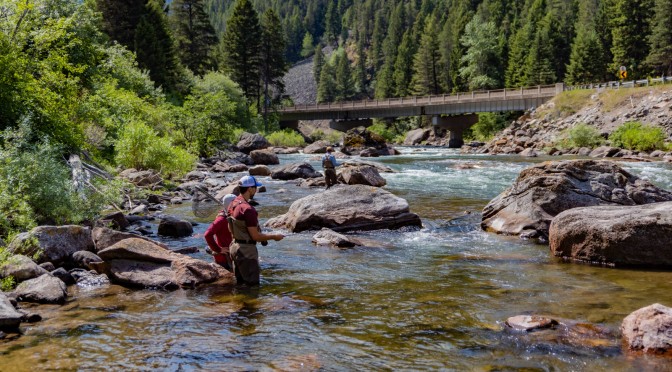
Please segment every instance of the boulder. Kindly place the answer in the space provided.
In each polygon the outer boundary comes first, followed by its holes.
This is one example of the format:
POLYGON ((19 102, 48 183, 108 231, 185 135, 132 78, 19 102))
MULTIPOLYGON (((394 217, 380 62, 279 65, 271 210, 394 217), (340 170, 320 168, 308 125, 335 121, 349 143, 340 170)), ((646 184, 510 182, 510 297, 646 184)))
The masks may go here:
POLYGON ((355 239, 351 239, 344 235, 327 228, 324 228, 313 236, 312 241, 315 244, 319 246, 333 246, 341 248, 347 248, 362 245, 360 242, 355 239))
POLYGON ((158 227, 158 234, 163 236, 176 237, 185 237, 193 235, 193 227, 191 223, 187 221, 177 219, 170 217, 161 220, 158 227))
POLYGON ((313 178, 324 177, 321 173, 317 171, 308 163, 295 163, 284 166, 272 172, 271 177, 273 179, 287 180, 291 180, 301 178, 307 179, 308 178, 313 178))
POLYGON ((372 147, 370 147, 361 151, 359 154, 360 157, 376 157, 380 156, 377 149, 372 147))
POLYGON ((228 194, 240 195, 239 187, 237 182, 234 182, 218 192, 215 196, 217 200, 221 200, 228 194))
POLYGON ((70 273, 74 279, 78 287, 91 288, 104 286, 108 286, 110 283, 110 281, 106 274, 99 274, 92 270, 76 269, 72 269, 70 273))
POLYGON ((201 284, 219 281, 223 283, 233 283, 233 275, 218 265, 199 260, 180 254, 168 251, 150 242, 140 239, 125 239, 112 246, 99 252, 99 256, 106 262, 94 264, 97 272, 106 274, 114 283, 135 287, 146 287, 171 289, 184 288, 191 288, 201 284))
POLYGON ((279 159, 277 155, 273 151, 269 149, 264 149, 260 150, 255 150, 250 152, 250 155, 254 163, 258 165, 271 165, 280 164, 279 159))
POLYGON ((125 177, 127 180, 135 185, 140 187, 144 186, 148 186, 160 183, 162 179, 159 174, 149 170, 144 171, 139 171, 126 174, 125 177))
POLYGON ((74 225, 66 225, 62 226, 39 226, 27 233, 21 233, 10 243, 8 250, 12 253, 25 255, 31 257, 38 253, 37 263, 51 262, 58 266, 68 260, 74 252, 81 251, 94 251, 94 244, 91 234, 91 230, 85 227, 74 225))
POLYGON ((117 213, 110 214, 99 219, 102 221, 112 221, 115 228, 118 229, 122 230, 128 228, 130 225, 129 221, 126 218, 122 212, 115 212, 117 213))
POLYGON ((50 272, 56 269, 56 267, 50 262, 45 262, 38 265, 48 272, 50 272))
POLYGON ((556 256, 581 261, 620 266, 672 267, 672 201, 635 206, 607 206, 574 208, 558 214, 551 223, 549 233, 550 251, 556 256))
POLYGON ((202 171, 196 170, 195 170, 186 174, 185 179, 189 181, 197 181, 202 180, 207 177, 207 173, 202 171))
POLYGON ((4 293, 0 292, 0 330, 15 330, 19 327, 23 314, 17 311, 4 293))
POLYGON ((252 134, 247 132, 242 134, 239 141, 236 145, 240 151, 246 154, 250 154, 254 150, 258 150, 267 148, 271 146, 271 145, 262 135, 258 134, 252 134))
POLYGON ((326 181, 324 177, 320 177, 322 178, 299 179, 297 183, 297 186, 306 188, 313 187, 325 187, 326 185, 326 181))
POLYGON ((66 286, 69 285, 75 284, 75 280, 71 274, 63 268, 61 267, 52 271, 51 274, 52 275, 58 278, 66 284, 66 286))
POLYGON ((643 351, 649 353, 665 353, 669 355, 672 350, 672 308, 657 303, 638 310, 627 316, 623 321, 620 328, 624 340, 629 350, 638 351, 643 351))
POLYGON ((578 150, 577 155, 582 156, 589 156, 592 151, 591 149, 586 147, 583 147, 578 150))
POLYGON ((591 151, 589 155, 591 157, 603 158, 606 157, 612 157, 620 151, 620 149, 618 148, 607 146, 601 146, 591 151))
POLYGON ((249 174, 253 176, 270 176, 271 172, 269 168, 265 165, 256 165, 258 166, 251 167, 249 170, 249 174))
POLYGON ((94 252, 97 252, 113 245, 122 240, 130 238, 136 238, 143 239, 158 245, 168 250, 168 246, 162 243, 154 241, 148 238, 143 237, 136 234, 116 231, 108 228, 101 227, 97 227, 93 229, 92 236, 95 246, 94 252))
POLYGON ((213 166, 212 170, 215 172, 240 172, 247 171, 248 166, 236 160, 227 160, 223 162, 218 162, 213 166))
POLYGON ((275 154, 295 154, 300 152, 300 148, 296 147, 290 147, 286 148, 280 147, 275 147, 272 149, 275 154))
POLYGON ((22 255, 14 255, 7 260, 0 268, 0 278, 6 278, 4 277, 12 276, 16 282, 21 282, 30 279, 38 277, 48 272, 47 270, 36 264, 33 260, 26 256, 22 255))
POLYGON ((339 182, 351 185, 366 185, 378 187, 382 187, 386 185, 386 181, 379 173, 376 168, 366 165, 361 165, 345 164, 339 168, 338 176, 339 182))
POLYGON ((294 232, 299 232, 307 230, 316 230, 326 227, 339 232, 358 230, 393 229, 405 226, 421 226, 421 221, 418 215, 409 212, 409 206, 407 201, 379 188, 361 185, 337 185, 325 191, 299 199, 292 204, 286 214, 270 219, 265 225, 274 228, 284 228, 294 232))
POLYGON ((373 148, 377 150, 386 150, 388 146, 385 141, 384 138, 377 134, 364 129, 355 128, 350 130, 345 134, 341 151, 347 155, 358 154, 364 149, 373 148))
POLYGON ((84 269, 89 269, 89 264, 92 262, 102 262, 103 260, 93 252, 85 251, 78 251, 73 254, 72 260, 76 267, 84 269))
POLYGON ((527 157, 537 157, 538 155, 538 154, 534 149, 530 148, 527 148, 525 149, 519 153, 520 156, 527 157))
POLYGON ((514 330, 527 332, 539 329, 549 328, 559 324, 556 320, 547 317, 535 315, 519 315, 517 316, 509 317, 505 324, 514 330))
POLYGON ((67 296, 67 291, 66 284, 60 279, 48 273, 35 278, 20 283, 13 292, 17 299, 17 301, 24 302, 29 302, 53 304, 63 304, 67 296))
POLYGON ((303 149, 303 153, 306 154, 322 154, 326 153, 326 148, 331 145, 330 143, 324 140, 319 140, 307 146, 303 149))
POLYGON ((571 208, 602 205, 638 205, 672 200, 672 193, 661 189, 627 172, 615 163, 610 161, 586 160, 568 160, 542 163, 523 170, 511 187, 489 202, 483 210, 481 226, 484 230, 511 235, 518 235, 524 230, 537 230, 540 237, 548 237, 548 230, 551 220, 560 213, 571 208))
POLYGON ((365 165, 370 166, 376 168, 378 172, 383 173, 394 173, 395 171, 391 168, 380 163, 375 161, 370 161, 358 159, 354 159, 356 160, 348 160, 347 163, 343 163, 343 165, 352 165, 356 166, 365 165))
POLYGON ((431 129, 417 128, 419 129, 412 130, 408 132, 404 140, 403 145, 408 146, 419 145, 429 137, 431 129))

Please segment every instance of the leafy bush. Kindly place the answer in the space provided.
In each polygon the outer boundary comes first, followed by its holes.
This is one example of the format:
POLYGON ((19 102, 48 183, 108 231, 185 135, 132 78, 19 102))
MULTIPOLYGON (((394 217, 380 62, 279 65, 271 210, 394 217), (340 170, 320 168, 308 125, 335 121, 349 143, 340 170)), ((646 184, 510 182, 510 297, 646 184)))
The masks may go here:
POLYGON ((333 130, 327 133, 326 133, 320 129, 315 129, 309 136, 313 142, 321 140, 324 140, 332 144, 339 143, 343 137, 343 133, 333 130))
POLYGON ((616 129, 609 137, 613 145, 619 147, 631 150, 649 151, 666 148, 664 142, 666 138, 665 132, 661 128, 647 125, 635 121, 625 123, 616 129))
POLYGON ((506 115, 491 113, 480 113, 478 122, 470 128, 474 139, 485 142, 493 138, 495 134, 504 129, 507 125, 506 115))
POLYGON ((305 141, 303 137, 298 133, 290 129, 286 129, 282 131, 277 131, 272 133, 266 137, 269 142, 274 146, 295 147, 300 147, 305 145, 305 141))
POLYGON ((370 132, 375 133, 382 137, 386 142, 393 142, 396 136, 396 134, 391 129, 387 127, 386 123, 381 121, 374 122, 374 124, 367 128, 370 132))
POLYGON ((132 122, 126 126, 115 146, 117 151, 116 160, 119 164, 129 168, 144 169, 153 169, 158 171, 165 175, 181 175, 186 173, 192 169, 196 161, 196 157, 185 150, 178 147, 174 147, 170 138, 166 137, 159 137, 154 130, 142 122, 132 122))
POLYGON ((571 148, 582 147, 593 148, 601 145, 604 141, 599 132, 593 127, 583 123, 581 123, 565 131, 562 134, 563 139, 561 140, 559 145, 564 148, 571 148))
POLYGON ((77 223, 94 218, 104 206, 120 200, 120 189, 118 185, 97 180, 91 180, 92 187, 85 187, 77 191, 70 179, 70 170, 62 157, 63 149, 47 142, 32 144, 26 140, 32 136, 25 122, 19 130, 8 130, 2 133, 2 145, 0 149, 0 213, 3 217, 0 221, 0 236, 6 236, 14 231, 25 231, 41 223, 53 223, 58 224, 77 223))

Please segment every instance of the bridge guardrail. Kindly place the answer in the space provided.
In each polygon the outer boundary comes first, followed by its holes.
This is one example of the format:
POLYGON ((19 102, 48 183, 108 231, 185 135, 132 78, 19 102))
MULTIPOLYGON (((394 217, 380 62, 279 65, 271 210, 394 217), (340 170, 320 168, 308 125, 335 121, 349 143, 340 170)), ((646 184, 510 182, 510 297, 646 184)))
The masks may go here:
POLYGON ((355 108, 371 108, 378 107, 382 108, 395 107, 412 104, 436 105, 440 104, 465 102, 484 99, 499 99, 520 98, 544 96, 552 96, 556 94, 558 88, 556 84, 548 85, 510 89, 464 92, 452 94, 391 98, 379 100, 366 100, 320 104, 314 104, 296 105, 278 110, 278 112, 321 111, 340 110, 355 108))
POLYGON ((623 82, 619 81, 613 81, 601 83, 585 84, 570 86, 566 86, 564 90, 579 90, 598 89, 596 90, 613 89, 628 88, 646 86, 657 84, 663 84, 672 83, 672 76, 664 76, 664 77, 636 80, 627 81, 623 82))

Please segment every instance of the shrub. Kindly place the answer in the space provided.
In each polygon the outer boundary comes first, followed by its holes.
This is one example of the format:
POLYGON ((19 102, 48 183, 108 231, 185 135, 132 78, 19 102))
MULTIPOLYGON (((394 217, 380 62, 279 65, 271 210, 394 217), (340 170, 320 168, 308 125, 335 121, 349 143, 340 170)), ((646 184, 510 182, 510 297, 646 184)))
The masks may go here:
POLYGON ((506 116, 504 115, 492 113, 479 113, 479 121, 470 128, 473 138, 479 141, 487 142, 494 137, 494 135, 506 127, 507 123, 506 116))
POLYGON ((327 133, 326 133, 320 129, 315 129, 309 136, 313 142, 321 140, 324 140, 332 144, 339 143, 343 137, 343 133, 333 130, 327 133))
POLYGON ((277 131, 272 133, 266 137, 269 142, 274 146, 295 147, 300 147, 305 145, 305 141, 303 137, 298 133, 290 129, 286 129, 282 131, 277 131))
POLYGON ((641 122, 627 122, 616 129, 609 137, 613 145, 619 147, 631 150, 646 151, 650 151, 658 149, 665 149, 664 143, 666 136, 664 132, 661 128, 642 124, 641 122))
POLYGON ((381 121, 377 121, 376 123, 367 128, 370 132, 375 133, 382 137, 386 142, 393 142, 396 135, 393 131, 389 129, 385 123, 381 121))
POLYGON ((601 145, 604 141, 599 132, 593 127, 584 123, 580 123, 562 133, 564 138, 560 141, 560 146, 564 148, 569 148, 582 147, 593 148, 601 145))
POLYGON ((153 169, 158 171, 167 176, 184 174, 191 170, 196 161, 196 157, 185 150, 178 147, 174 147, 170 138, 166 137, 158 137, 157 133, 143 122, 133 122, 125 126, 125 128, 116 144, 117 155, 115 160, 120 164, 128 168, 145 169, 153 169))

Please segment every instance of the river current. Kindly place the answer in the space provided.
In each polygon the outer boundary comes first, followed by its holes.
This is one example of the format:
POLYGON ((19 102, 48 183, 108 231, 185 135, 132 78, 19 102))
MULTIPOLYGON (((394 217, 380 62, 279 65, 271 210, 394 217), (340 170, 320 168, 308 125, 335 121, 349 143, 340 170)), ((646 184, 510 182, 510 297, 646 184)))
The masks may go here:
MULTIPOLYGON (((532 159, 509 156, 462 155, 445 148, 400 148, 402 155, 375 159, 397 171, 381 174, 387 181, 386 190, 406 199, 425 224, 423 228, 357 233, 368 245, 351 249, 316 247, 310 242, 314 232, 290 234, 283 240, 261 248, 262 286, 252 289, 210 286, 190 291, 131 290, 116 285, 95 289, 69 287, 69 301, 63 306, 42 305, 31 308, 45 319, 35 324, 22 324, 23 336, 0 342, 0 370, 211 370, 234 371, 297 370, 349 371, 354 370, 427 370, 524 371, 670 370, 670 359, 623 353, 617 329, 625 315, 656 302, 672 307, 672 272, 622 269, 566 263, 551 256, 548 246, 480 231, 480 211, 493 198, 510 186, 522 169, 549 158, 532 159), (613 333, 612 337, 595 341, 575 342, 551 336, 537 339, 504 330, 507 317, 523 314, 537 314, 589 324, 613 333)), ((269 190, 256 196, 262 221, 287 211, 292 201, 322 189, 303 189, 290 182, 259 178, 269 190)), ((198 246, 202 250, 193 257, 209 260, 202 235, 218 209, 213 205, 207 214, 187 203, 169 208, 166 212, 199 223, 192 238, 165 241, 172 246, 198 246)), ((622 163, 623 167, 661 187, 672 190, 672 165, 660 163, 622 163)), ((308 160, 318 170, 319 162, 307 154, 280 155, 281 164, 308 160)))

